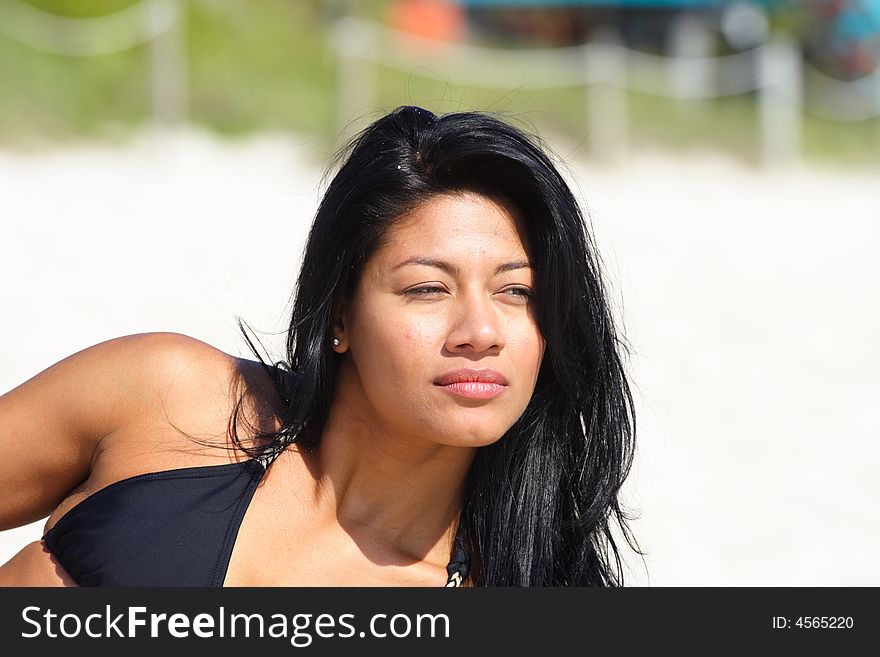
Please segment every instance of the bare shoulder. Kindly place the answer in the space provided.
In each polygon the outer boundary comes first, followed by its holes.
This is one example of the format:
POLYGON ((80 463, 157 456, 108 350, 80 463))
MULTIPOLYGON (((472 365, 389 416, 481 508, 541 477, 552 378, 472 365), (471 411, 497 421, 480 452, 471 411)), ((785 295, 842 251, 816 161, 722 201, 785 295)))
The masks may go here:
POLYGON ((220 375, 224 372, 233 370, 237 359, 205 342, 184 334, 171 332, 150 332, 119 337, 97 345, 93 349, 99 350, 106 356, 105 363, 110 368, 126 368, 126 365, 135 365, 135 371, 143 374, 145 382, 153 381, 158 386, 172 382, 176 379, 194 373, 203 375, 212 371, 220 375))
POLYGON ((105 435, 109 436, 160 412, 169 419, 191 424, 199 418, 189 417, 201 410, 204 417, 212 410, 203 405, 210 396, 218 397, 218 392, 228 390, 238 365, 234 357, 202 341, 180 333, 164 332, 153 332, 125 336, 106 341, 89 349, 92 363, 85 369, 89 376, 96 376, 113 382, 120 393, 117 400, 127 412, 105 435))
POLYGON ((229 423, 233 416, 251 429, 237 436, 242 444, 248 445, 255 431, 267 431, 275 428, 272 421, 279 411, 277 392, 265 367, 260 363, 231 355, 201 340, 180 333, 158 332, 128 336, 118 339, 122 357, 112 359, 111 367, 121 367, 128 361, 136 364, 132 377, 141 406, 133 425, 139 426, 139 420, 166 423, 184 437, 215 437, 225 447, 230 447, 229 423))
POLYGON ((229 391, 230 385, 252 369, 248 361, 233 356, 205 342, 180 333, 166 332, 153 332, 125 336, 102 343, 93 348, 100 359, 100 368, 106 370, 108 374, 130 380, 131 391, 140 393, 134 395, 134 400, 152 405, 158 398, 173 404, 178 399, 187 400, 194 394, 219 390, 229 391))
POLYGON ((155 470, 221 462, 239 457, 229 447, 227 428, 234 414, 243 420, 239 443, 247 445, 251 435, 272 429, 279 402, 270 378, 259 363, 238 358, 197 339, 179 333, 157 332, 124 336, 101 342, 68 356, 0 397, 0 445, 5 457, 0 463, 0 529, 21 525, 46 516, 73 493, 86 494, 118 479, 155 470), (246 431, 248 423, 260 431, 246 431))

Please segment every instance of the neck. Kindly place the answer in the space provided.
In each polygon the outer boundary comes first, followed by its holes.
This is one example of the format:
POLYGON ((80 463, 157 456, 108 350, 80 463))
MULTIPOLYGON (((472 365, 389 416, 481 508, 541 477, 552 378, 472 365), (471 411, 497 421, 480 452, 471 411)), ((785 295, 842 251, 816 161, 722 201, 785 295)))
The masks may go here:
POLYGON ((318 448, 311 459, 316 483, 316 498, 324 513, 333 514, 337 522, 349 532, 364 535, 409 557, 445 566, 455 537, 467 474, 476 452, 475 448, 444 445, 409 436, 399 435, 380 426, 368 414, 355 395, 344 395, 338 390, 318 448))

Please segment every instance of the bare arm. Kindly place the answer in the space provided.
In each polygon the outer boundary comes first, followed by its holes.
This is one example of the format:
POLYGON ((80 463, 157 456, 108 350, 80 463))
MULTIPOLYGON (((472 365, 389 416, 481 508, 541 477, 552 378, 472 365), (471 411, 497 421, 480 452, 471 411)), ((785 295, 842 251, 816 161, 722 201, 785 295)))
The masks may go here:
POLYGON ((22 525, 47 516, 71 490, 88 477, 102 439, 135 419, 147 409, 153 408, 161 382, 181 353, 191 353, 198 341, 174 333, 151 333, 122 337, 95 345, 66 358, 0 397, 0 530, 22 525))

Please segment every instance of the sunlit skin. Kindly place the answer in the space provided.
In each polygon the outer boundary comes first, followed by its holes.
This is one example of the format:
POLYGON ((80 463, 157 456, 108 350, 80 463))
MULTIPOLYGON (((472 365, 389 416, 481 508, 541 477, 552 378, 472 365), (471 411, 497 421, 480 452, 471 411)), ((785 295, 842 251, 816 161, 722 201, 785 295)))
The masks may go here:
MULTIPOLYGON (((364 267, 355 293, 341 304, 327 340, 337 339, 338 374, 330 411, 317 450, 293 445, 270 467, 249 506, 238 535, 224 584, 228 586, 283 585, 405 585, 436 586, 443 583, 463 497, 463 485, 477 449, 499 440, 523 412, 534 391, 545 347, 534 317, 535 274, 530 265, 529 248, 517 220, 504 206, 473 193, 435 196, 397 220, 364 267), (437 385, 445 374, 460 369, 495 372, 501 383, 460 383, 455 386, 437 385)), ((78 427, 83 436, 110 436, 81 445, 73 434, 74 454, 101 455, 79 461, 70 481, 44 494, 42 486, 30 488, 31 506, 57 504, 50 523, 86 496, 123 477, 181 467, 227 463, 232 454, 227 448, 194 450, 192 441, 181 442, 178 426, 198 435, 225 435, 230 408, 229 385, 240 364, 227 354, 185 336, 156 334, 123 338, 83 352, 0 399, 0 416, 15 435, 31 428, 47 394, 81 395, 58 420, 62 426, 78 427), (91 392, 94 382, 109 381, 95 401, 91 392), (68 497, 63 492, 85 479, 68 497), (140 375, 130 378, 131 362, 140 375), (113 431, 103 429, 111 417, 113 431)), ((74 584, 41 542, 34 542, 0 568, 0 584, 58 586, 74 584)), ((274 428, 281 407, 270 381, 253 381, 253 415, 274 428)), ((68 472, 67 451, 47 448, 28 468, 49 467, 49 482, 68 472)), ((22 441, 11 441, 6 450, 22 449, 19 459, 27 459, 33 447, 22 441)), ((48 420, 41 433, 58 431, 48 420)))
POLYGON ((334 348, 340 360, 335 397, 320 449, 320 466, 335 493, 340 519, 351 517, 373 527, 395 528, 408 538, 435 536, 439 527, 449 527, 460 509, 462 486, 477 448, 497 441, 522 414, 534 391, 545 346, 534 316, 535 277, 523 232, 505 206, 471 193, 436 196, 399 219, 388 232, 383 243, 366 264, 353 298, 344 304, 331 334, 340 341, 334 348), (507 381, 489 398, 473 398, 457 394, 435 383, 446 373, 461 368, 497 371, 507 381))

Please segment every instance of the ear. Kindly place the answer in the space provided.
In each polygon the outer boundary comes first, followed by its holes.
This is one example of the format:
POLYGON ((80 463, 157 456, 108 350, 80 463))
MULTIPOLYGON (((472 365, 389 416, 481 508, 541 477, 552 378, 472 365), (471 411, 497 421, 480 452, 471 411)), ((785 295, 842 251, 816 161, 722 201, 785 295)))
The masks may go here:
POLYGON ((338 304, 334 311, 331 326, 331 348, 337 353, 342 354, 348 350, 349 342, 348 337, 347 304, 343 301, 338 304))

